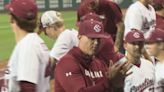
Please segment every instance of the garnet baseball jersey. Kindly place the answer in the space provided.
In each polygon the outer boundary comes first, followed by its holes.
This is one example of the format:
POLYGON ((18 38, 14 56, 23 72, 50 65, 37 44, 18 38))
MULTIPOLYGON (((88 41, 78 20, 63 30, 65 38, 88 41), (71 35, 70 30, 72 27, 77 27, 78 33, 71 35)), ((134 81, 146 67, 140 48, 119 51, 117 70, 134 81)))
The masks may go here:
POLYGON ((111 92, 108 79, 106 78, 106 74, 105 74, 107 70, 106 71, 107 67, 106 64, 105 64, 97 59, 89 57, 84 54, 81 51, 78 47, 75 47, 69 51, 65 56, 61 58, 60 62, 56 65, 55 74, 55 92, 111 92))
POLYGON ((147 59, 142 58, 140 59, 141 63, 139 66, 133 65, 131 69, 127 72, 132 72, 132 74, 131 74, 125 78, 124 85, 124 92, 154 92, 154 87, 155 75, 155 71, 154 66, 152 62, 145 60, 147 59))
POLYGON ((47 92, 50 90, 49 83, 49 77, 45 77, 46 66, 48 65, 49 57, 49 51, 43 40, 35 33, 28 33, 23 39, 19 41, 15 47, 11 57, 8 64, 8 74, 5 75, 6 79, 10 80, 9 81, 8 85, 9 89, 9 92, 20 92, 19 80, 20 81, 25 81, 30 82, 36 84, 37 88, 36 89, 37 91, 35 92, 47 92))
POLYGON ((64 56, 69 50, 73 48, 73 47, 78 45, 78 31, 73 29, 71 30, 67 29, 63 31, 59 36, 54 44, 54 45, 50 53, 50 56, 58 60, 60 60, 60 58, 64 56))
POLYGON ((143 5, 140 1, 137 1, 131 5, 128 9, 125 16, 125 22, 124 20, 125 28, 124 38, 128 32, 132 30, 130 29, 136 29, 141 30, 144 34, 145 37, 147 37, 152 30, 154 30, 156 23, 156 17, 154 8, 150 5, 148 5, 148 8, 143 5))
POLYGON ((99 5, 96 11, 91 10, 88 8, 90 4, 86 3, 89 1, 87 0, 83 0, 85 1, 82 1, 79 7, 77 12, 78 20, 79 22, 80 20, 80 18, 86 14, 90 12, 94 12, 104 18, 103 22, 104 28, 105 31, 111 35, 113 39, 115 39, 117 30, 117 28, 116 24, 122 21, 122 16, 123 16, 120 8, 117 4, 112 1, 108 0, 99 0, 99 5))

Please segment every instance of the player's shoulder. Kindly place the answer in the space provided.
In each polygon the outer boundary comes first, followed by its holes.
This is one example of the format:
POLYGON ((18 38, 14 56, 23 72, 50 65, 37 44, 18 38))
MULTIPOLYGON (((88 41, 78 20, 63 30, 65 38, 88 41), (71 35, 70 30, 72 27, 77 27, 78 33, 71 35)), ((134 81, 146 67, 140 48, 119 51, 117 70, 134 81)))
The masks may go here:
POLYGON ((71 36, 78 35, 78 31, 74 29, 68 29, 64 30, 61 34, 61 35, 66 36, 71 36))
POLYGON ((154 12, 155 14, 155 10, 153 6, 149 4, 148 7, 149 5, 150 10, 154 12))
POLYGON ((154 66, 153 62, 148 60, 144 58, 140 58, 140 59, 143 65, 144 64, 145 65, 154 67, 154 66))
POLYGON ((135 2, 129 6, 128 10, 138 10, 141 5, 139 1, 137 1, 135 2))
POLYGON ((76 59, 72 56, 73 55, 68 52, 67 54, 60 59, 56 65, 56 70, 62 70, 60 69, 66 70, 70 70, 71 71, 75 70, 79 68, 76 62, 76 59))
POLYGON ((36 33, 29 33, 18 43, 22 46, 24 46, 28 47, 32 45, 35 46, 33 45, 37 45, 41 43, 45 43, 44 42, 36 33))
POLYGON ((116 9, 120 9, 121 10, 119 6, 116 2, 109 0, 100 0, 99 3, 101 6, 105 6, 108 5, 106 6, 110 5, 111 8, 116 9))

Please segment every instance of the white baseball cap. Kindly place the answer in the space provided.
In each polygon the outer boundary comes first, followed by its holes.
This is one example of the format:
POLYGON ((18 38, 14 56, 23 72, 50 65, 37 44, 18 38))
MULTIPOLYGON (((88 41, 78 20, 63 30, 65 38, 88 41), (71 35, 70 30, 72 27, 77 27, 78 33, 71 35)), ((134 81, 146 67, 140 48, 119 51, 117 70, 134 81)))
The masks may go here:
POLYGON ((61 17, 61 13, 56 11, 50 10, 51 11, 47 11, 42 14, 41 19, 42 27, 44 28, 49 26, 59 21, 63 21, 63 19, 61 17))

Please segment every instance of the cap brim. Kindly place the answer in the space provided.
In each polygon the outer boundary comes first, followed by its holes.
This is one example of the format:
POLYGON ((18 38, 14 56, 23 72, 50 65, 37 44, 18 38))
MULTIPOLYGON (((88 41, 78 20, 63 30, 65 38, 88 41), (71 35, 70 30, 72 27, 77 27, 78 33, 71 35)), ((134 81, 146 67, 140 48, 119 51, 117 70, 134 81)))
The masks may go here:
POLYGON ((136 40, 125 41, 130 43, 135 42, 145 42, 145 40, 143 39, 134 39, 136 40))
POLYGON ((90 34, 86 35, 87 37, 92 38, 109 38, 111 36, 104 34, 93 34, 89 35, 90 34))

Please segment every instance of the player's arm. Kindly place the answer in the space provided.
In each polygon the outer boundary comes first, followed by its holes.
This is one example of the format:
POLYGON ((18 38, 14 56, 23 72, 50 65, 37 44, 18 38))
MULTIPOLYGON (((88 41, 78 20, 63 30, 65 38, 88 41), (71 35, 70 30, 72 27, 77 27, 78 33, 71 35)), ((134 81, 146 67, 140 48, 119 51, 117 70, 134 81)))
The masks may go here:
POLYGON ((36 92, 36 84, 25 81, 19 81, 20 88, 20 92, 36 92))
POLYGON ((124 29, 124 23, 122 21, 116 24, 117 28, 116 38, 114 46, 115 46, 115 52, 118 52, 120 50, 122 43, 123 45, 123 41, 124 29))
POLYGON ((114 21, 117 27, 117 30, 115 43, 114 45, 116 47, 114 48, 117 53, 119 51, 121 46, 123 42, 124 28, 123 18, 122 20, 123 16, 123 15, 121 10, 119 6, 115 3, 111 1, 107 1, 108 4, 107 5, 112 11, 112 13, 114 17, 114 21))
POLYGON ((56 66, 57 60, 55 58, 51 57, 49 58, 49 62, 47 66, 46 65, 45 77, 46 77, 50 76, 51 78, 49 79, 54 79, 54 75, 53 74, 56 66))
POLYGON ((37 52, 36 53, 36 49, 37 51, 36 46, 31 46, 32 45, 28 46, 25 46, 21 48, 26 48, 25 50, 23 49, 19 50, 21 51, 19 52, 23 54, 20 54, 18 61, 17 74, 17 81, 18 81, 20 85, 19 85, 21 88, 21 92, 36 92, 36 87, 38 82, 39 70, 39 66, 40 64, 37 52))

